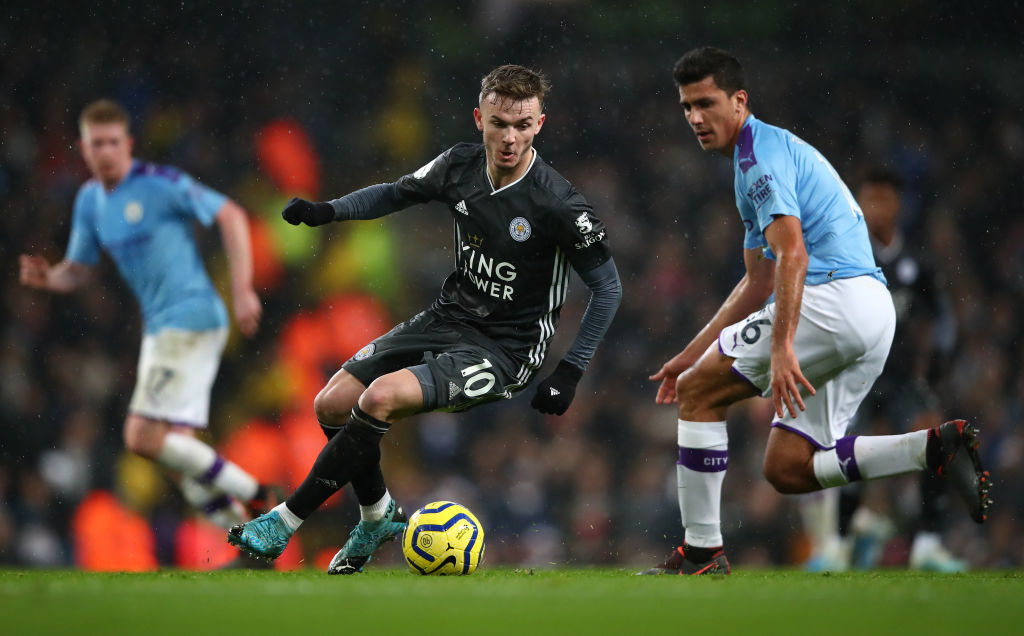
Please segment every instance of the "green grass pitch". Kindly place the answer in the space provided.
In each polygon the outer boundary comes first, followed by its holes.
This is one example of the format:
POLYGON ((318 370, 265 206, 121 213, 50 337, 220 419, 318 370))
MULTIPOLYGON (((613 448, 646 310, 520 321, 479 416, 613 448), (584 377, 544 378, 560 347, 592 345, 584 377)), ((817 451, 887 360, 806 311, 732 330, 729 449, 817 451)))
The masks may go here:
POLYGON ((332 577, 312 570, 284 573, 271 571, 165 572, 138 574, 0 570, 0 633, 36 636, 43 634, 219 634, 243 636, 250 634, 646 634, 658 632, 672 634, 958 634, 965 636, 1019 632, 1024 624, 1024 572, 1004 571, 943 575, 898 571, 814 575, 797 571, 761 570, 738 571, 728 577, 638 577, 623 569, 574 569, 528 570, 487 568, 467 577, 420 577, 398 569, 369 570, 360 575, 332 577))

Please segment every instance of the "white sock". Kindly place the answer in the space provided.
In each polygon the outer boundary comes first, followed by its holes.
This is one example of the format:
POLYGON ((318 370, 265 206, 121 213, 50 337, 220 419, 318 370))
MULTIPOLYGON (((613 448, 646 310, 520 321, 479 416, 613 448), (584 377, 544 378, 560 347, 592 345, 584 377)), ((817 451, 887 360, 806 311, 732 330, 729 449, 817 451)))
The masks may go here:
POLYGON ((900 435, 878 436, 852 436, 841 438, 833 449, 817 451, 813 456, 815 477, 824 489, 855 481, 893 476, 926 469, 927 429, 900 435))
POLYGON ((813 555, 829 555, 838 553, 840 541, 839 533, 838 506, 839 491, 835 489, 828 489, 802 495, 799 499, 799 508, 804 528, 811 544, 811 551, 813 555))
POLYGON ((209 486, 244 501, 249 501, 255 497, 259 486, 257 480, 235 464, 225 459, 207 444, 189 435, 169 431, 165 436, 163 444, 157 456, 157 462, 169 468, 180 472, 185 476, 191 477, 201 484, 209 486))
POLYGON ((677 497, 679 505, 681 518, 681 527, 685 529, 687 525, 686 523, 685 508, 685 499, 686 487, 685 478, 687 470, 686 468, 677 462, 677 497))
POLYGON ((303 520, 297 516, 288 508, 286 503, 283 502, 271 510, 273 511, 277 511, 282 521, 294 532, 303 522, 303 520))
POLYGON ((381 499, 377 502, 369 506, 364 506, 360 505, 360 509, 361 519, 365 521, 378 521, 382 519, 392 499, 387 489, 381 499))
POLYGON ((213 524, 225 529, 229 529, 233 526, 247 522, 249 518, 244 508, 235 498, 213 489, 200 483, 193 478, 184 475, 180 483, 182 493, 187 502, 213 524))
POLYGON ((686 524, 685 542, 692 547, 717 547, 723 545, 720 516, 722 486, 728 463, 727 455, 728 441, 726 422, 694 422, 679 419, 678 424, 679 458, 677 462, 677 478, 684 486, 681 490, 681 515, 686 524))

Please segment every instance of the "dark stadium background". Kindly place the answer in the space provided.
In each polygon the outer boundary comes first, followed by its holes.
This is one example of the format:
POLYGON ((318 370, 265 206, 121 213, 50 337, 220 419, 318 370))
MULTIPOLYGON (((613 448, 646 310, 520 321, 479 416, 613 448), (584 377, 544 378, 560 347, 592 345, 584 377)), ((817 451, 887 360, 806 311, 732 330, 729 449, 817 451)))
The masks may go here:
MULTIPOLYGON (((310 402, 318 387, 362 343, 431 301, 452 262, 449 214, 439 206, 414 207, 380 221, 312 229, 286 226, 278 214, 291 194, 324 199, 411 172, 453 143, 479 139, 470 117, 481 76, 499 63, 516 62, 542 69, 554 82, 538 151, 586 195, 607 225, 624 285, 624 302, 567 415, 541 417, 523 397, 458 416, 427 414, 396 425, 384 451, 391 492, 409 509, 438 498, 455 498, 476 511, 488 530, 488 564, 646 564, 681 540, 674 488, 674 409, 653 405, 654 386, 645 379, 696 332, 741 274, 741 234, 727 160, 702 155, 679 110, 669 69, 683 51, 708 42, 732 50, 746 64, 753 112, 770 123, 790 128, 824 153, 853 188, 864 168, 880 162, 907 179, 905 231, 926 246, 945 278, 959 324, 957 349, 937 387, 950 415, 977 420, 995 483, 992 518, 980 529, 955 510, 946 543, 977 568, 1022 567, 1024 418, 1024 216, 1021 3, 860 2, 848 8, 772 0, 744 3, 529 1, 452 2, 32 3, 18 0, 0 8, 0 247, 4 262, 0 335, 0 565, 150 569, 158 565, 209 568, 231 559, 220 532, 190 521, 179 498, 158 471, 121 451, 120 430, 133 383, 139 332, 138 308, 108 262, 97 285, 70 297, 49 297, 18 286, 17 254, 38 251, 58 261, 67 241, 71 200, 87 173, 76 151, 76 117, 86 102, 105 95, 120 100, 132 111, 137 157, 176 165, 241 202, 254 218, 265 323, 253 342, 233 336, 215 389, 211 434, 223 451, 263 478, 294 486, 321 443, 310 402)), ((807 554, 793 499, 776 495, 759 474, 770 409, 756 399, 730 415, 731 463, 725 486, 724 531, 734 565, 797 564, 807 554)), ((346 498, 312 517, 282 568, 318 563, 342 541, 359 512, 346 498)), ((871 499, 905 529, 915 513, 916 478, 871 487, 871 499)), ((557 344, 564 350, 575 331, 585 298, 576 280, 557 344)), ((211 274, 226 279, 214 231, 202 237, 211 274)), ((908 545, 897 538, 886 549, 885 564, 904 564, 908 545)), ((901 431, 899 423, 879 420, 876 432, 901 431)), ((397 563, 397 549, 387 549, 382 561, 397 563)))

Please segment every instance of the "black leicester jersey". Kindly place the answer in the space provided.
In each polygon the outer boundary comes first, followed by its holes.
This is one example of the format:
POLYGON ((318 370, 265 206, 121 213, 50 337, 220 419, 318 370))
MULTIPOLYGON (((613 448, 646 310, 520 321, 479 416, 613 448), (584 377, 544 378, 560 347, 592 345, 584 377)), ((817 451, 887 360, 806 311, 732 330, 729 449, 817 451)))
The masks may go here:
POLYGON ((875 257, 887 280, 896 312, 896 329, 890 353, 884 371, 885 379, 903 383, 910 377, 933 380, 943 357, 953 345, 953 320, 948 300, 944 295, 938 273, 920 253, 907 247, 900 236, 887 247, 873 242, 875 257))
POLYGON ((484 145, 459 143, 414 173, 400 178, 395 184, 399 196, 415 202, 440 201, 446 203, 454 220, 456 268, 446 279, 431 310, 458 323, 472 327, 533 368, 541 366, 559 320, 559 313, 568 289, 570 265, 579 272, 587 272, 610 259, 606 228, 593 214, 592 207, 568 181, 542 160, 536 151, 526 174, 519 180, 495 191, 486 170, 484 145))

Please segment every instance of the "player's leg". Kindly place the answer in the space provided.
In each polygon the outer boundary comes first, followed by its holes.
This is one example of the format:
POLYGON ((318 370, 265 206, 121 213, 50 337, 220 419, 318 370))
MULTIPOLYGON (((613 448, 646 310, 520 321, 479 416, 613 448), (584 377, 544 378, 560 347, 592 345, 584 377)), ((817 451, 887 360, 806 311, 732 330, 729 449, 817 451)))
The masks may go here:
MULTIPOLYGON (((360 397, 367 387, 345 369, 340 369, 318 395, 314 403, 314 407, 318 421, 328 441, 338 433, 347 422, 360 397)), ((380 521, 387 513, 391 500, 378 462, 368 469, 352 475, 351 483, 359 504, 361 520, 371 522, 380 521)))
POLYGON ((679 376, 676 387, 679 406, 677 426, 678 443, 677 480, 681 517, 685 531, 684 546, 675 549, 665 562, 647 570, 642 574, 696 574, 729 573, 730 567, 724 554, 720 520, 721 490, 728 463, 728 440, 725 417, 728 406, 743 399, 757 395, 761 392, 744 378, 732 370, 734 359, 723 354, 716 342, 704 354, 696 365, 679 376))
POLYGON ((267 514, 229 531, 228 541, 256 556, 275 558, 283 551, 289 539, 308 516, 348 482, 353 480, 362 514, 369 518, 379 514, 396 528, 402 523, 403 514, 387 493, 379 467, 380 451, 379 442, 394 420, 422 408, 422 393, 416 376, 403 367, 419 362, 430 347, 424 345, 424 334, 430 330, 434 322, 430 314, 424 312, 397 326, 356 353, 330 381, 317 397, 314 404, 318 420, 328 439, 305 479, 288 499, 267 514), (383 420, 365 412, 360 405, 363 394, 368 394, 367 404, 373 411, 391 419, 383 420))
MULTIPOLYGON (((165 422, 153 420, 136 415, 129 415, 124 425, 124 438, 127 449, 141 456, 151 459, 171 471, 180 475, 179 484, 185 500, 194 508, 215 524, 226 529, 238 523, 244 523, 248 518, 247 512, 236 497, 211 485, 205 477, 219 456, 214 449, 194 437, 194 431, 188 427, 175 427, 165 422)), ((220 458, 222 463, 218 476, 232 480, 233 485, 251 489, 254 495, 258 486, 253 478, 232 463, 220 458)), ((251 492, 245 489, 244 494, 251 492)))
POLYGON ((144 336, 140 353, 137 382, 124 428, 124 442, 130 451, 151 459, 182 476, 183 493, 189 502, 216 523, 223 526, 234 518, 247 517, 247 512, 238 508, 237 501, 248 502, 265 498, 268 490, 243 469, 220 455, 209 445, 195 437, 194 431, 207 425, 209 409, 209 397, 227 335, 225 328, 198 332, 170 329, 144 336))
POLYGON ((773 423, 764 463, 765 476, 780 493, 802 493, 846 484, 855 481, 882 478, 928 469, 947 476, 967 502, 972 518, 981 523, 989 503, 987 474, 982 470, 977 450, 977 428, 962 421, 948 422, 938 427, 899 435, 873 436, 844 435, 847 425, 884 365, 895 323, 891 299, 883 285, 865 276, 806 289, 794 346, 806 376, 817 386, 817 395, 805 397, 806 410, 795 417, 789 413, 773 423))

